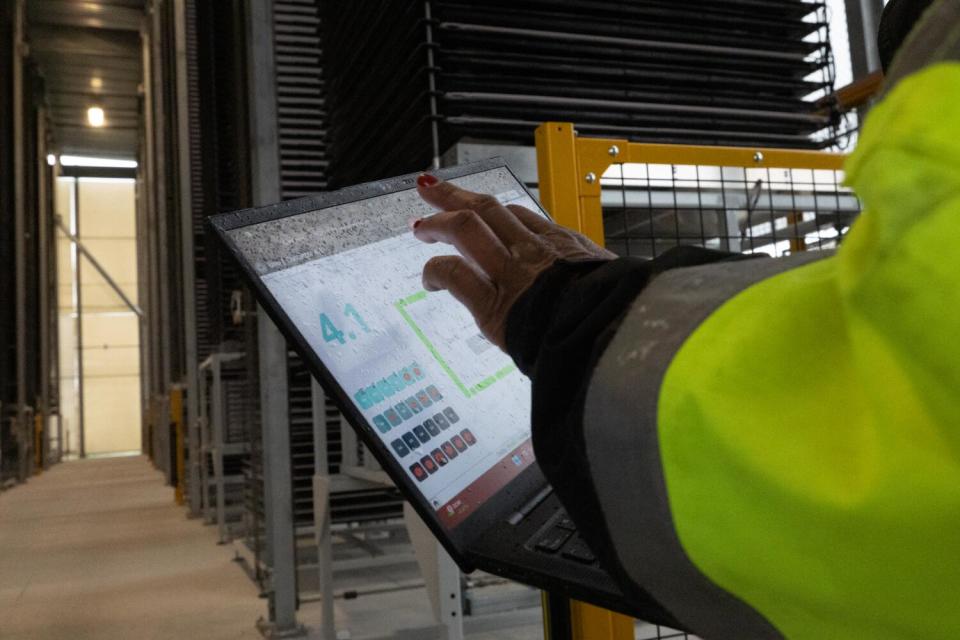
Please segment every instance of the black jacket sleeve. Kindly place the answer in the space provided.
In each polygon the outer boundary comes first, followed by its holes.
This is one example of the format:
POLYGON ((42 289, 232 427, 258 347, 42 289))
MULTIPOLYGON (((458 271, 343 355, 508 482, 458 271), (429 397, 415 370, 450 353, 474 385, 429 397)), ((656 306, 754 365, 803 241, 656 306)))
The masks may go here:
MULTIPOLYGON (((579 262, 559 261, 540 276, 515 304, 509 313, 506 330, 506 347, 519 368, 533 380, 532 425, 534 449, 540 466, 579 529, 604 566, 627 589, 608 531, 602 531, 604 522, 586 459, 582 419, 587 390, 595 367, 633 301, 656 274, 670 269, 745 258, 740 255, 692 247, 677 247, 652 260, 629 258, 600 262, 579 262)), ((626 594, 637 600, 650 599, 645 594, 636 592, 626 594)), ((652 610, 651 619, 659 616, 652 610)))

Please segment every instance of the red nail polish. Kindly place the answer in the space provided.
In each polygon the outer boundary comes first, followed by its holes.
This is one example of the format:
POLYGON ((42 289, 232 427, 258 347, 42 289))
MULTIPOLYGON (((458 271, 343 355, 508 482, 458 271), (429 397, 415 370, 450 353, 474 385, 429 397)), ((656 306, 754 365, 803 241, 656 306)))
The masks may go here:
POLYGON ((422 187, 429 187, 434 185, 438 183, 439 179, 432 175, 424 173, 420 175, 417 179, 417 184, 422 187))

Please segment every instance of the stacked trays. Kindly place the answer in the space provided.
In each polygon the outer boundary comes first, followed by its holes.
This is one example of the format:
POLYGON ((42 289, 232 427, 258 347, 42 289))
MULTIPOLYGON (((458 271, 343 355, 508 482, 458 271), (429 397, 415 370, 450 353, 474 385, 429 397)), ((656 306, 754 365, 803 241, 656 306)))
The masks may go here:
POLYGON ((534 127, 546 120, 573 121, 581 134, 626 137, 639 141, 801 147, 823 146, 810 138, 835 124, 831 116, 817 113, 811 98, 832 85, 832 56, 827 38, 825 2, 797 0, 690 0, 680 3, 669 0, 604 1, 600 0, 489 0, 481 4, 464 0, 433 0, 415 3, 388 3, 360 0, 348 4, 325 3, 326 73, 329 100, 331 177, 337 185, 425 168, 432 159, 464 137, 532 145, 534 127))
MULTIPOLYGON (((280 195, 284 200, 319 193, 327 188, 327 134, 326 91, 323 72, 324 34, 317 0, 275 0, 273 4, 274 42, 276 76, 280 195)), ((288 403, 290 430, 294 517, 297 527, 308 528, 314 524, 313 477, 315 467, 311 378, 306 364, 291 350, 288 359, 288 403)), ((353 522, 400 517, 402 513, 402 502, 395 489, 372 485, 368 488, 347 492, 338 492, 331 496, 331 515, 334 522, 353 522)), ((339 473, 341 460, 341 418, 332 403, 328 403, 324 422, 326 426, 328 451, 326 466, 330 473, 339 473)))

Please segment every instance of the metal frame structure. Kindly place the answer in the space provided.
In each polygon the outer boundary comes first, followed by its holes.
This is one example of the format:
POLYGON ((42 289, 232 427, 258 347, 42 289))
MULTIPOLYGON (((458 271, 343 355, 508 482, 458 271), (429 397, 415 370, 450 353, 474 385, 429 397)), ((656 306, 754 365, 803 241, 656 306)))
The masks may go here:
MULTIPOLYGON (((538 127, 535 134, 540 201, 558 223, 578 231, 603 246, 605 240, 601 178, 611 165, 629 163, 759 168, 815 169, 838 171, 842 168, 847 155, 804 150, 653 144, 632 142, 625 139, 579 137, 572 123, 546 122, 538 127)), ((543 594, 545 638, 552 640, 633 640, 635 623, 631 618, 586 604, 543 594)), ((803 246, 791 246, 795 250, 804 250, 803 246)))
POLYGON ((752 168, 796 168, 840 170, 846 158, 844 154, 802 150, 635 143, 624 139, 578 137, 573 124, 548 122, 537 128, 535 136, 538 156, 540 200, 558 223, 580 231, 600 244, 604 239, 601 194, 601 177, 611 165, 625 163, 648 163, 706 165, 752 168))
POLYGON ((213 353, 198 366, 198 416, 196 422, 191 428, 195 433, 187 433, 186 444, 189 450, 190 468, 185 480, 189 483, 196 481, 199 485, 196 489, 191 485, 189 493, 199 496, 199 502, 191 506, 191 510, 203 515, 205 523, 217 523, 219 544, 225 544, 232 539, 233 533, 230 529, 229 511, 232 506, 227 504, 227 476, 225 466, 225 456, 245 453, 248 447, 245 443, 228 443, 226 435, 226 395, 224 390, 223 365, 243 359, 243 353, 213 353), (212 466, 213 478, 209 476, 208 465, 212 466), (214 492, 211 501, 211 488, 214 492))

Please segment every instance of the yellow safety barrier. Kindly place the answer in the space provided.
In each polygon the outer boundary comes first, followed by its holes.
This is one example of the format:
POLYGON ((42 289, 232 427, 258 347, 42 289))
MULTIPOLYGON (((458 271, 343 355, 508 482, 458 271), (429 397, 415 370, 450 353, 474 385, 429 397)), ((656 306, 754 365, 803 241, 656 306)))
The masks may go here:
POLYGON ((34 416, 34 473, 38 474, 42 473, 44 460, 43 454, 44 420, 44 414, 38 411, 34 416))
MULTIPOLYGON (((840 171, 846 158, 844 154, 802 150, 637 143, 622 139, 579 137, 572 123, 547 122, 538 127, 535 134, 540 198, 541 202, 557 223, 580 232, 602 246, 606 242, 601 201, 601 177, 611 165, 628 163, 756 168, 800 169, 840 171)), ((545 594, 543 599, 545 637, 551 640, 632 640, 635 635, 633 618, 577 601, 567 603, 545 594), (569 620, 558 620, 558 614, 566 616, 569 610, 569 620)), ((792 238, 789 244, 792 252, 807 249, 802 238, 792 238)), ((795 224, 798 214, 792 213, 786 218, 795 224)))
POLYGON ((558 223, 580 231, 596 242, 603 243, 604 238, 601 202, 601 177, 612 164, 631 163, 682 165, 709 165, 725 167, 842 170, 846 155, 804 150, 635 143, 624 139, 594 138, 579 137, 571 123, 548 122, 539 126, 536 131, 540 200, 558 223))
POLYGON ((170 420, 175 426, 175 449, 176 453, 175 488, 175 501, 179 506, 185 503, 185 433, 183 421, 183 390, 179 388, 172 388, 170 395, 170 420))

